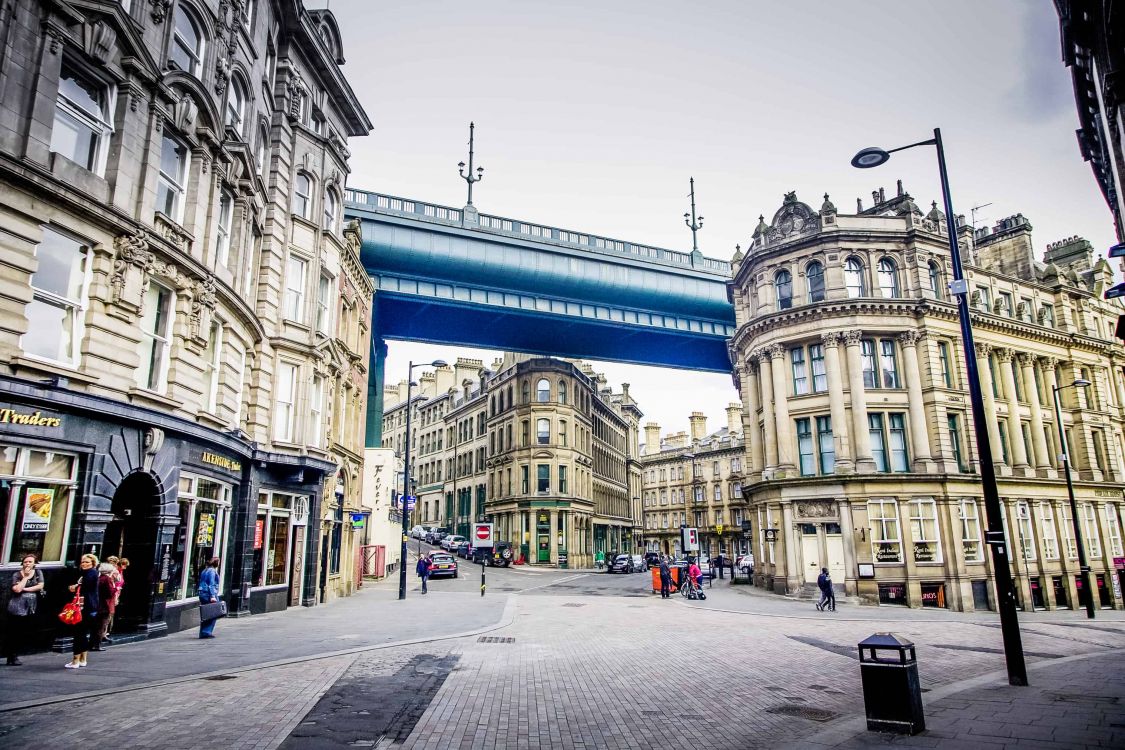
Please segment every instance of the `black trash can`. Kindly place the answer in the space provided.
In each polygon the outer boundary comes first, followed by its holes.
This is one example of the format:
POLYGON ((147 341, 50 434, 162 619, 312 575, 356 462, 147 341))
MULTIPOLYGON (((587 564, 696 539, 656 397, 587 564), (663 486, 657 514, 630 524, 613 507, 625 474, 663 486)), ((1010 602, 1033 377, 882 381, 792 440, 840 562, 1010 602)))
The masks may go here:
POLYGON ((890 732, 913 735, 924 731, 925 723, 914 643, 890 633, 877 633, 858 643, 862 685, 868 729, 872 731, 890 732))

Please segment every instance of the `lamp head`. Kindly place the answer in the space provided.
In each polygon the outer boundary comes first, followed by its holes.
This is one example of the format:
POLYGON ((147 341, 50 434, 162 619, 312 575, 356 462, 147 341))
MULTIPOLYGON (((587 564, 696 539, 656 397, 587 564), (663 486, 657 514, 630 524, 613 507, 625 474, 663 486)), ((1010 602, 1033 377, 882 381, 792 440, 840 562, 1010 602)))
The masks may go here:
POLYGON ((868 147, 858 152, 851 161, 852 166, 858 168, 872 168, 881 165, 890 159, 890 154, 886 151, 877 147, 868 147))
POLYGON ((430 365, 433 367, 443 367, 447 366, 447 362, 443 360, 438 359, 431 362, 430 365))
POLYGON ((1083 378, 1079 378, 1071 384, 1075 387, 1084 388, 1088 387, 1093 384, 1091 381, 1083 378))

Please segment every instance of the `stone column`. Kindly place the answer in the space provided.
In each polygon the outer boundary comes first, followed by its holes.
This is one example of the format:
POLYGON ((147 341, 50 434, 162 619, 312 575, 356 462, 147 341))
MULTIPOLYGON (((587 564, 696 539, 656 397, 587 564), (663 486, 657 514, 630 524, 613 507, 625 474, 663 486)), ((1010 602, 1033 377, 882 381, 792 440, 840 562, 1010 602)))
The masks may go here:
POLYGON ((853 428, 852 444, 854 452, 855 472, 867 473, 874 472, 875 467, 871 452, 870 437, 860 348, 862 335, 857 329, 844 332, 853 428))
POLYGON ((794 518, 792 504, 786 501, 782 506, 782 527, 779 531, 783 537, 785 549, 785 593, 790 593, 801 587, 801 581, 796 560, 796 548, 798 535, 794 525, 794 518))
POLYGON ((763 478, 772 478, 778 466, 778 451, 776 425, 774 414, 774 408, 775 400, 774 396, 771 357, 767 351, 757 351, 754 356, 758 359, 761 377, 763 422, 765 434, 765 467, 763 471, 763 478))
POLYGON ((768 351, 773 361, 772 372, 776 436, 778 455, 778 476, 785 476, 795 474, 795 466, 793 458, 793 428, 789 414, 787 400, 788 393, 785 362, 786 348, 780 344, 773 344, 768 351))
POLYGON ((851 443, 843 392, 842 373, 839 352, 840 334, 836 332, 821 334, 825 352, 825 365, 828 383, 832 424, 836 455, 836 464, 835 473, 851 473, 854 469, 851 443))
POLYGON ((914 471, 921 473, 928 473, 934 468, 922 392, 917 345, 921 337, 916 330, 908 330, 897 336, 903 348, 904 374, 908 391, 908 407, 914 459, 914 471))
POLYGON ((996 413, 991 370, 989 366, 989 356, 992 350, 991 344, 977 342, 975 343, 980 385, 984 404, 985 418, 994 465, 998 470, 1006 465, 1003 460, 999 430, 996 413))
POLYGON ((855 544, 855 534, 850 503, 847 499, 842 499, 837 502, 841 528, 845 569, 845 595, 857 595, 857 570, 855 544))
POLYGON ((1110 373, 1110 378, 1117 395, 1118 409, 1125 413, 1125 382, 1123 384, 1121 368, 1119 360, 1111 360, 1110 373))
POLYGON ((1035 356, 1025 352, 1020 352, 1018 358, 1026 387, 1034 391, 1033 397, 1029 394, 1031 417, 1032 444, 1034 455, 1033 465, 1039 473, 1044 475, 1051 470, 1049 454, 1043 420, 1039 389, 1034 387, 1035 383, 1035 356))
POLYGON ((1009 348, 998 348, 997 354, 1000 370, 1000 376, 1008 407, 1007 419, 1010 454, 1014 468, 1017 472, 1026 473, 1029 468, 1028 458, 1023 436, 1013 370, 1012 363, 1015 352, 1009 348))
POLYGON ((559 511, 556 509, 550 509, 549 514, 550 523, 549 538, 550 564, 556 565, 558 561, 558 529, 559 511))
POLYGON ((750 462, 749 473, 756 479, 760 479, 765 464, 763 448, 759 424, 758 412, 760 407, 758 368, 752 356, 743 369, 743 388, 744 422, 747 439, 746 443, 749 447, 748 458, 750 462))
MULTIPOLYGON (((1056 417, 1054 409, 1054 391, 1057 386, 1056 368, 1058 363, 1057 359, 1053 357, 1042 357, 1040 361, 1044 378, 1044 387, 1049 403, 1049 413, 1056 417)), ((1047 448, 1052 452, 1061 447, 1063 424, 1055 424, 1056 435, 1054 443, 1047 448)), ((1062 468, 1056 453, 1055 457, 1051 463, 1055 465, 1057 470, 1062 468)))

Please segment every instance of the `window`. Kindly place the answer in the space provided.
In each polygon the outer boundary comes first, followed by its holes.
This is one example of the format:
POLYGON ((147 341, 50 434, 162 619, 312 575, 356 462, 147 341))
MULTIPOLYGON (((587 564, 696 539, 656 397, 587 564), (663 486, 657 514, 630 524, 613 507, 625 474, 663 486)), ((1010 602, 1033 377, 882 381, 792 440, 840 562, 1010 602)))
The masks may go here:
POLYGON ((224 188, 221 192, 216 223, 215 258, 217 267, 228 268, 231 239, 233 195, 224 188))
POLYGON ((818 416, 816 420, 816 424, 820 463, 820 474, 830 474, 834 472, 834 441, 830 416, 818 416))
POLYGON ((240 344, 236 344, 235 351, 234 367, 236 372, 235 389, 236 398, 232 426, 238 428, 241 423, 243 400, 243 390, 245 379, 246 355, 245 349, 240 344))
POLYGON ((310 433, 309 440, 311 445, 315 447, 323 447, 324 422, 323 418, 325 394, 324 387, 324 378, 318 374, 314 374, 309 402, 310 422, 310 433))
POLYGON ((1095 509, 1093 503, 1085 503, 1080 506, 1080 513, 1084 522, 1082 531, 1083 535, 1083 540, 1087 548, 1088 558, 1101 558, 1102 554, 1100 539, 1097 527, 1095 509))
POLYGON ((1039 510, 1039 524, 1045 560, 1059 560, 1059 551, 1057 538, 1055 530, 1055 523, 1052 505, 1048 502, 1040 502, 1038 506, 1039 510))
POLYGON ((529 494, 529 467, 525 465, 520 466, 521 480, 521 494, 529 494))
POLYGON ((983 562, 983 551, 981 543, 981 532, 977 504, 975 500, 969 499, 962 499, 960 503, 960 511, 962 546, 966 562, 983 562))
POLYGON ((256 5, 255 0, 245 0, 244 8, 243 23, 245 29, 249 32, 251 31, 255 19, 256 5))
POLYGON ((559 493, 565 495, 567 492, 567 468, 564 464, 558 467, 558 489, 559 493))
POLYGON ((294 433, 296 392, 297 388, 297 365, 281 362, 278 367, 274 382, 276 403, 273 416, 274 420, 274 440, 282 442, 292 442, 294 433))
POLYGON ((1106 454, 1106 448, 1104 440, 1104 433, 1099 429, 1095 429, 1091 431, 1093 442, 1095 464, 1098 469, 1103 472, 1107 471, 1106 454))
POLYGON ((1118 515, 1117 505, 1113 503, 1106 503, 1105 507, 1106 523, 1106 533, 1109 543, 1112 557, 1120 557, 1125 555, 1125 550, 1123 550, 1118 515))
POLYGON ((799 461, 799 468, 801 475, 806 476, 814 475, 816 472, 814 451, 809 419, 803 418, 796 421, 799 461))
POLYGON ((316 321, 316 330, 326 336, 330 336, 331 332, 332 293, 333 279, 325 274, 321 274, 318 284, 316 321))
POLYGON ((930 290, 936 299, 944 299, 944 285, 942 282, 942 274, 940 268, 936 262, 930 261, 928 265, 928 274, 930 290))
POLYGON ((325 190, 323 209, 324 213, 323 220, 323 230, 335 233, 337 226, 339 202, 335 191, 331 189, 325 190))
POLYGON ((905 472, 909 470, 906 438, 905 415, 901 413, 888 415, 890 428, 889 435, 891 472, 905 472))
POLYGON ((548 493, 550 490, 550 465, 546 464, 537 464, 537 493, 548 493))
POLYGON ((236 75, 232 79, 228 92, 226 107, 225 125, 235 133, 239 139, 243 139, 245 135, 247 92, 246 87, 240 76, 236 75))
POLYGON ((1008 317, 1012 317, 1013 312, 1012 305, 1012 299, 1010 293, 1004 292, 998 292, 998 312, 1008 317))
MULTIPOLYGON (((169 588, 168 597, 171 601, 180 601, 197 596, 199 576, 213 557, 220 555, 226 544, 230 510, 231 486, 189 474, 180 474, 178 494, 180 520, 173 537, 173 544, 170 554, 169 588)), ((219 575, 221 582, 225 563, 221 562, 219 575)))
POLYGON ((792 307, 792 277, 788 270, 780 270, 775 277, 775 286, 778 303, 778 310, 784 310, 792 307))
POLYGON ((897 502, 893 500, 873 500, 868 502, 868 517, 871 528, 871 537, 874 560, 879 563, 895 562, 902 563, 901 544, 897 511, 897 502))
POLYGON ((78 458, 71 454, 0 444, 0 544, 5 562, 18 564, 23 556, 34 553, 41 562, 62 562, 65 554, 71 521, 71 511, 74 492, 77 484, 78 458))
POLYGON ((943 341, 938 341, 938 348, 941 371, 941 382, 948 388, 953 388, 953 375, 950 356, 950 348, 948 343, 943 341))
POLYGON ((257 145, 255 153, 255 157, 259 175, 265 179, 269 149, 269 138, 268 133, 265 128, 259 129, 257 145))
POLYGON ((795 348, 790 350, 792 368, 794 392, 795 395, 804 395, 808 393, 808 382, 806 370, 804 350, 801 348, 795 348))
POLYGON ((812 388, 813 392, 823 392, 827 391, 827 378, 825 366, 823 345, 819 344, 814 344, 809 346, 808 350, 812 374, 812 388))
POLYGON ((947 413, 947 427, 950 440, 952 454, 957 464, 959 471, 964 472, 968 472, 968 467, 965 458, 961 428, 961 418, 959 414, 955 413, 947 413))
POLYGON ((1043 304, 1040 308, 1040 317, 1042 325, 1049 327, 1054 327, 1055 321, 1053 305, 1043 304))
POLYGON ((306 261, 291 254, 287 262, 284 312, 285 318, 299 323, 303 322, 304 292, 307 265, 306 261))
POLYGON ((1029 504, 1025 501, 1019 501, 1016 506, 1016 511, 1017 525, 1019 536, 1018 542, 1019 542, 1024 560, 1028 561, 1036 559, 1035 547, 1035 538, 1031 523, 1029 504))
POLYGON ((1034 322, 1034 314, 1033 303, 1031 298, 1021 297, 1020 302, 1018 307, 1019 317, 1021 321, 1028 323, 1034 322))
POLYGON ((731 457, 731 473, 737 473, 741 472, 741 459, 738 457, 731 457))
POLYGON ((544 378, 539 380, 538 380, 536 388, 536 399, 538 403, 546 403, 550 401, 550 382, 544 378))
POLYGON ((900 292, 896 266, 893 260, 886 258, 882 258, 878 264, 877 274, 881 295, 885 298, 895 298, 901 296, 900 292))
POLYGON ((204 410, 211 413, 216 413, 218 405, 219 375, 222 359, 222 327, 220 323, 213 321, 209 334, 207 348, 204 354, 204 372, 206 388, 204 410))
POLYGON ((166 388, 168 365, 168 351, 170 346, 173 294, 168 288, 151 281, 145 295, 142 317, 140 322, 141 338, 139 345, 139 365, 135 373, 136 383, 140 388, 161 392, 166 388))
POLYGON ((857 298, 866 296, 867 292, 864 276, 864 268, 862 262, 855 257, 851 257, 846 260, 844 267, 846 292, 849 298, 857 298))
POLYGON ((866 388, 878 388, 878 371, 876 367, 875 354, 875 342, 871 340, 861 340, 861 356, 864 386, 866 388))
POLYGON ((868 414, 870 441, 873 461, 877 472, 888 472, 888 467, 884 436, 884 423, 883 414, 868 414))
POLYGON ((537 420, 537 444, 549 444, 550 440, 550 420, 546 418, 541 418, 537 420))
POLYGON ((294 188, 294 192, 293 213, 301 218, 308 219, 310 216, 311 202, 311 179, 305 174, 299 172, 295 179, 294 188))
POLYGON ((879 341, 880 349, 880 363, 882 386, 884 388, 899 388, 900 384, 897 374, 897 368, 895 344, 893 340, 887 339, 879 341))
POLYGON ((253 539, 253 581, 260 586, 284 585, 288 582, 292 539, 298 535, 294 527, 305 525, 308 512, 308 498, 275 492, 264 492, 259 494, 256 523, 253 539))
POLYGON ((1060 508, 1062 515, 1062 528, 1066 545, 1068 559, 1074 560, 1077 559, 1077 548, 1074 533, 1074 524, 1070 509, 1067 505, 1063 504, 1060 508))
POLYGON ((915 562, 922 563, 941 563, 941 553, 938 533, 935 502, 931 499, 919 499, 910 501, 910 525, 913 544, 915 562))
POLYGON ((567 405, 567 384, 565 380, 560 380, 558 384, 558 403, 562 405, 567 405))
POLYGON ((530 403, 530 384, 528 380, 523 380, 521 387, 521 403, 526 404, 530 403))
POLYGON ((201 74, 204 51, 204 45, 203 36, 200 30, 200 26, 191 13, 185 9, 185 3, 177 3, 173 19, 174 29, 170 60, 177 68, 198 78, 201 74))
POLYGON ((100 175, 104 170, 108 143, 113 131, 112 120, 112 88, 81 72, 65 60, 61 69, 51 139, 51 151, 59 154, 85 168, 100 175))
POLYGON ((34 248, 38 267, 31 277, 32 299, 25 308, 28 321, 28 333, 21 336, 21 347, 27 354, 73 365, 78 363, 86 298, 89 256, 89 246, 43 225, 43 240, 34 248))
POLYGON ((156 210, 178 223, 182 221, 186 188, 188 157, 187 147, 175 138, 165 133, 162 140, 160 168, 157 189, 156 210))
POLYGON ((808 299, 810 303, 818 302, 824 300, 825 296, 825 290, 824 269, 821 263, 814 261, 807 266, 806 274, 808 289, 808 299))
POLYGON ((568 437, 567 433, 568 423, 564 420, 559 420, 558 441, 558 445, 565 448, 568 444, 568 437))
POLYGON ((977 286, 976 291, 976 295, 979 300, 979 307, 984 311, 991 312, 990 296, 989 289, 983 286, 977 286))

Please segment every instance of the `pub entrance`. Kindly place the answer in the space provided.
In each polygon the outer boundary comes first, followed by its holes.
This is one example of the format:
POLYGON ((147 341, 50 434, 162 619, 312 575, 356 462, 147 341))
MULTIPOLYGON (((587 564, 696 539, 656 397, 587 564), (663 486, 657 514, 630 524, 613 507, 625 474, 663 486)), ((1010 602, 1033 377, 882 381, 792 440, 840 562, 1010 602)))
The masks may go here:
POLYGON ((130 560, 124 575, 124 585, 114 619, 114 631, 119 632, 134 631, 149 622, 157 577, 154 573, 157 563, 157 537, 156 512, 159 502, 159 488, 154 478, 146 472, 135 472, 124 479, 115 492, 110 506, 113 518, 106 528, 103 540, 101 560, 112 555, 130 560))

